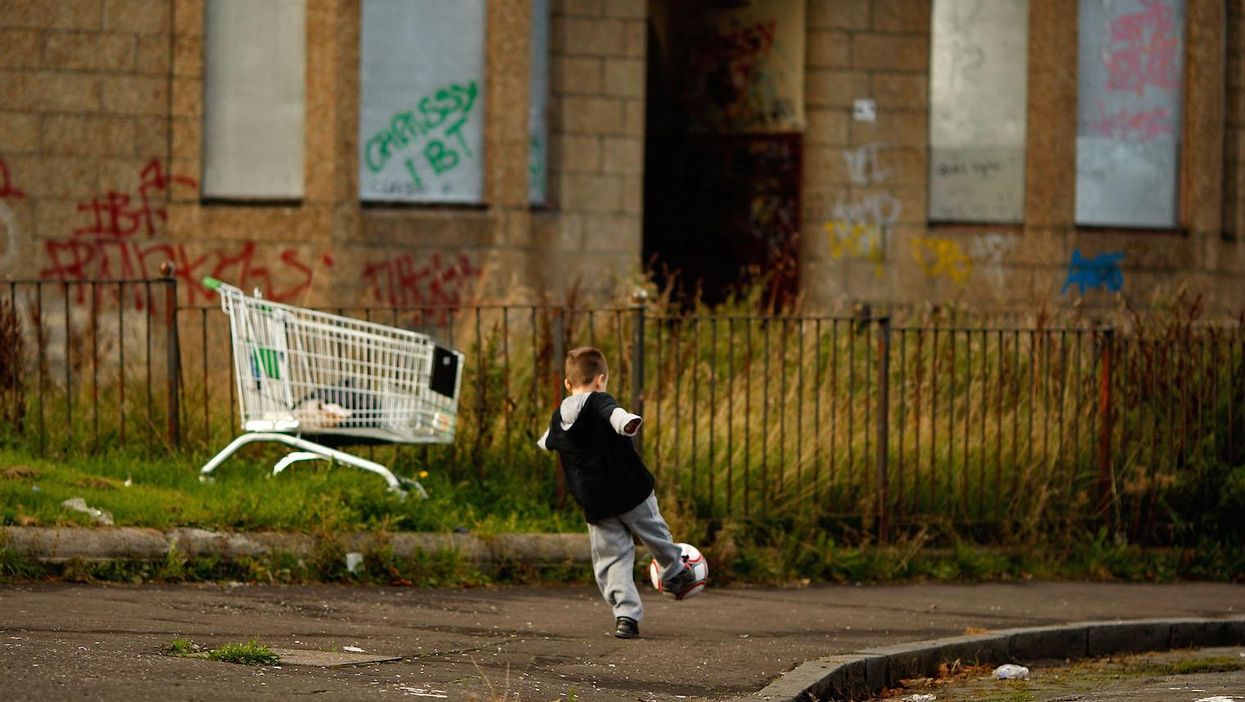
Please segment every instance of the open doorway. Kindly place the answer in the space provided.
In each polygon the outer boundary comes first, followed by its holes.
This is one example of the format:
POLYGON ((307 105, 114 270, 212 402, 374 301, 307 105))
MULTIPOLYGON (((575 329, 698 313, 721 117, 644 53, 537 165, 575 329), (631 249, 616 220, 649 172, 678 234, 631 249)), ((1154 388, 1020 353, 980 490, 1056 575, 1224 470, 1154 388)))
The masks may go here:
POLYGON ((672 285, 681 298, 717 303, 730 295, 764 285, 765 302, 772 306, 791 300, 798 291, 798 261, 802 154, 805 6, 804 0, 650 0, 645 168, 644 253, 661 283, 672 285))

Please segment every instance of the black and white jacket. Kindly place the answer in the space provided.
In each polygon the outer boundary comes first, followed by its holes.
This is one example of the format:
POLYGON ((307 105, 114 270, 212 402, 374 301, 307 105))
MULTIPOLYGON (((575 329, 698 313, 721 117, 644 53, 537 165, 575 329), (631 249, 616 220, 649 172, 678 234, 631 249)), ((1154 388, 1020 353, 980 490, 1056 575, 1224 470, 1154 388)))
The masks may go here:
POLYGON ((642 421, 640 417, 621 408, 612 396, 603 392, 590 392, 568 396, 551 418, 549 428, 537 443, 543 449, 557 451, 561 458, 569 491, 583 509, 587 522, 594 522, 629 511, 648 498, 654 488, 654 479, 634 447, 632 439, 642 421))

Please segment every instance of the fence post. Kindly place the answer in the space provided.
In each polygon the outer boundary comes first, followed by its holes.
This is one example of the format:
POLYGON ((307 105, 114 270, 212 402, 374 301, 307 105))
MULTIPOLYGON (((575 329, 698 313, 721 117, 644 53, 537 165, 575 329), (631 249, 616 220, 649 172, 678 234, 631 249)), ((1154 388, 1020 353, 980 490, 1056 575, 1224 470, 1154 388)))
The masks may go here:
MULTIPOLYGON (((633 413, 643 416, 644 412, 643 399, 644 367, 645 302, 648 294, 642 289, 637 289, 633 295, 634 311, 632 342, 631 404, 633 413)), ((637 452, 642 454, 643 428, 642 425, 633 438, 633 443, 637 452)))
POLYGON ((564 365, 566 352, 565 345, 565 338, 566 334, 564 310, 560 307, 555 307, 552 312, 552 321, 553 327, 552 331, 551 362, 551 407, 557 407, 563 396, 564 365))
POLYGON ((877 506, 877 537, 880 544, 888 543, 890 518, 888 489, 889 413, 889 376, 891 341, 891 320, 889 316, 884 316, 877 319, 879 326, 878 353, 878 400, 876 434, 877 452, 876 456, 877 506))
POLYGON ((1103 329, 1100 352, 1099 375, 1099 431, 1097 452, 1098 486, 1101 514, 1110 519, 1113 489, 1111 458, 1111 439, 1113 427, 1112 376, 1114 337, 1114 329, 1110 327, 1103 329))
POLYGON ((175 449, 180 447, 180 350, 177 311, 177 282, 174 272, 174 265, 170 262, 161 263, 160 271, 165 283, 165 312, 167 359, 167 422, 166 430, 169 443, 175 449))
MULTIPOLYGON (((563 308, 559 306, 552 309, 552 327, 550 381, 551 385, 550 410, 556 409, 560 405, 563 395, 563 387, 565 362, 565 320, 563 308)), ((558 468, 555 472, 556 487, 555 500, 556 507, 560 509, 565 505, 567 493, 565 478, 560 456, 555 453, 555 460, 558 468)))

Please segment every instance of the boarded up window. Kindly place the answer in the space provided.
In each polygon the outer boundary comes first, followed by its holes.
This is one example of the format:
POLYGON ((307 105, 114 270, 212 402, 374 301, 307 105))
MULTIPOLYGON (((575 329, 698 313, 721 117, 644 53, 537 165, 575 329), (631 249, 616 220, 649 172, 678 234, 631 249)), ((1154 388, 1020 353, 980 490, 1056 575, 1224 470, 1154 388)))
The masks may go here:
POLYGON ((533 11, 531 39, 531 70, 529 86, 529 203, 534 204, 545 204, 547 197, 547 146, 548 138, 547 117, 549 62, 549 19, 550 15, 549 0, 532 0, 533 11))
POLYGON ((1080 0, 1079 45, 1076 217, 1077 224, 1146 227, 1172 227, 1177 224, 1185 13, 1183 0, 1080 0))
POLYGON ((426 202, 480 202, 483 196, 484 61, 485 13, 484 0, 363 0, 361 47, 361 106, 359 139, 360 197, 366 201, 426 202))
POLYGON ((932 56, 930 102, 929 217, 932 221, 1014 222, 1023 221, 1027 86, 1028 0, 935 0, 932 17, 932 56))
POLYGON ((273 199, 296 198, 303 196, 304 168, 305 60, 305 0, 274 0, 257 4, 249 0, 209 0, 206 5, 203 164, 203 194, 208 198, 273 199))

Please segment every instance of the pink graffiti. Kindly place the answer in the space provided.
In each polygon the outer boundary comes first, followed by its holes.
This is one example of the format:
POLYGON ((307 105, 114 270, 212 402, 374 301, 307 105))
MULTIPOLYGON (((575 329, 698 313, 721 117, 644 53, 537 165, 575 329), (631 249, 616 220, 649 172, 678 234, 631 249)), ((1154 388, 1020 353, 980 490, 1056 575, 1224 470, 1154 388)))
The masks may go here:
POLYGON ((1173 133, 1170 112, 1167 108, 1159 107, 1147 110, 1133 111, 1122 107, 1112 115, 1107 114, 1105 106, 1098 102, 1099 118, 1091 125, 1095 134, 1117 138, 1127 138, 1133 135, 1139 142, 1149 142, 1163 135, 1173 133))
MULTIPOLYGON (((365 263, 362 276, 368 281, 372 297, 379 302, 395 307, 418 308, 442 308, 459 306, 466 303, 469 288, 483 273, 465 253, 452 258, 435 252, 425 258, 417 259, 411 254, 365 263)), ((445 309, 439 309, 434 312, 438 321, 445 321, 445 309)))
POLYGON ((1108 85, 1109 90, 1134 91, 1139 97, 1149 85, 1170 91, 1179 88, 1179 77, 1175 71, 1179 39, 1174 33, 1173 11, 1161 0, 1141 0, 1145 9, 1141 12, 1120 15, 1110 22, 1110 39, 1113 45, 1107 60, 1109 74, 1108 85))
POLYGON ((7 199, 21 199, 25 197, 25 193, 13 185, 8 167, 4 160, 0 158, 0 200, 7 199))
POLYGON ((128 237, 140 231, 151 237, 162 231, 168 216, 163 206, 153 206, 151 200, 153 195, 166 193, 174 182, 196 188, 197 182, 190 177, 174 175, 166 176, 158 159, 153 159, 140 171, 140 184, 136 195, 111 190, 104 195, 94 197, 90 202, 78 203, 78 211, 91 213, 92 221, 86 226, 75 229, 74 234, 81 236, 95 236, 128 237))

